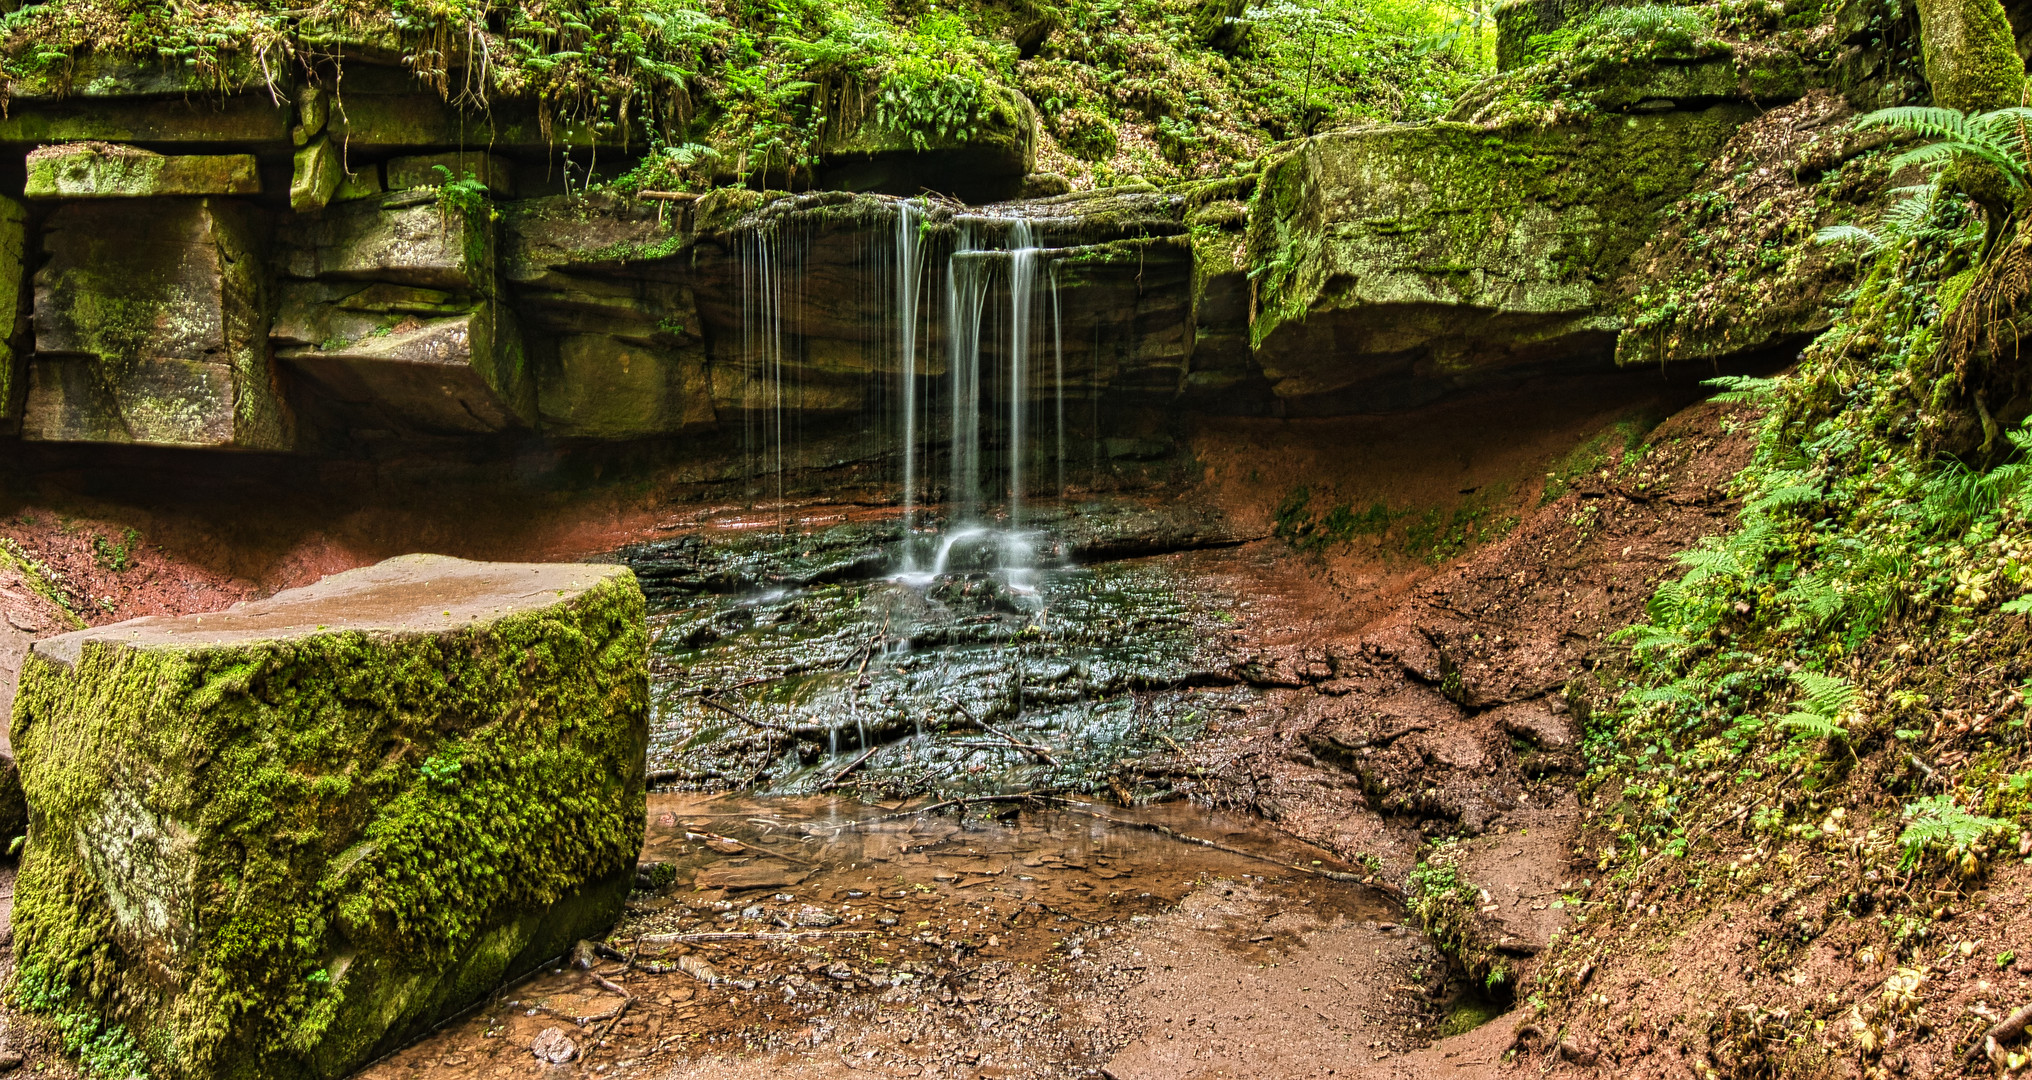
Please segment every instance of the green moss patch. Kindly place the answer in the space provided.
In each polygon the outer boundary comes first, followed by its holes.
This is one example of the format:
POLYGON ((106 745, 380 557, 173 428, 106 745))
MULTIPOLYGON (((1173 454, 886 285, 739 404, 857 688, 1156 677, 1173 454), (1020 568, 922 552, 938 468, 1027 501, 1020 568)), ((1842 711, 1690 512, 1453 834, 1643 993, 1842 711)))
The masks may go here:
POLYGON ((140 1056, 161 1077, 332 1077, 342 1075, 524 969, 606 926, 617 912, 641 844, 647 687, 642 597, 626 570, 577 567, 575 588, 555 582, 559 569, 516 568, 543 587, 500 610, 479 613, 435 592, 429 572, 489 565, 413 556, 396 562, 427 573, 389 602, 409 605, 399 619, 357 619, 360 593, 289 608, 290 593, 244 611, 93 631, 40 642, 24 668, 13 734, 33 817, 14 910, 20 1004, 54 1018, 88 1066, 125 1070, 140 1056), (259 621, 328 620, 330 625, 254 629, 259 621))

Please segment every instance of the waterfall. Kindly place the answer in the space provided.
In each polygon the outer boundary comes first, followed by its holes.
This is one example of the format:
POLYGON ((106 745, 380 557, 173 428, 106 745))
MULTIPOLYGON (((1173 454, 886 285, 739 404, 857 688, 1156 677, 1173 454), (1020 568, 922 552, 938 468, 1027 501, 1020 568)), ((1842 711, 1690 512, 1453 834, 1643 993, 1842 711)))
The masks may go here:
MULTIPOLYGON (((773 481, 775 501, 781 513, 785 502, 785 477, 790 466, 792 430, 799 401, 792 400, 786 386, 800 343, 784 330, 787 317, 794 323, 802 305, 804 257, 800 242, 786 242, 784 225, 772 219, 742 233, 739 243, 742 274, 742 361, 746 369, 743 390, 743 442, 749 482, 768 494, 767 482, 773 481)), ((808 240, 799 229, 796 241, 808 240)))
POLYGON ((912 203, 905 201, 899 205, 896 239, 896 316, 898 324, 898 363, 901 397, 903 468, 902 560, 904 573, 915 572, 914 539, 918 476, 917 343, 916 339, 921 262, 919 243, 921 214, 912 203))
POLYGON ((824 297, 808 312, 803 298, 806 273, 841 269, 859 282, 850 301, 865 319, 858 330, 872 373, 861 410, 879 454, 895 453, 901 481, 902 574, 922 577, 934 556, 919 540, 940 468, 947 477, 937 561, 942 570, 954 541, 999 547, 1003 568, 1024 569, 1030 561, 1027 525, 1036 488, 1064 496, 1067 481, 1066 364, 1060 282, 1052 251, 1031 221, 1017 216, 950 216, 923 202, 896 200, 894 225, 848 240, 791 212, 766 211, 738 234, 741 320, 739 365, 726 373, 736 377, 749 491, 759 501, 771 497, 788 513, 787 480, 811 449, 800 444, 810 397, 838 410, 837 354, 813 355, 801 332, 806 318, 835 319, 840 308, 824 297), (946 371, 935 381, 936 359, 921 354, 940 324, 942 318, 946 371), (933 275, 943 261, 943 297, 933 275), (1046 347, 1051 350, 1049 373, 1040 371, 1046 347), (851 259, 840 258, 841 245, 853 244, 851 259), (809 389, 799 380, 817 371, 809 389))
POLYGON ((1021 534, 1022 525, 1026 416, 1025 406, 1029 392, 1028 363, 1034 270, 1038 250, 1033 241, 1032 229, 1027 221, 1017 220, 1010 225, 1008 245, 1009 253, 1008 285, 1010 297, 1009 363, 1008 514, 1011 531, 1021 534))
POLYGON ((970 523, 979 517, 979 502, 982 428, 981 417, 981 331, 989 277, 983 251, 977 248, 972 227, 962 225, 955 250, 947 263, 946 289, 951 415, 949 433, 951 478, 948 493, 949 521, 970 523))
POLYGON ((1065 478, 1066 446, 1065 441, 1065 391, 1063 335, 1057 269, 1055 265, 1049 270, 1049 284, 1053 325, 1054 355, 1054 379, 1056 414, 1056 496, 1062 500, 1066 493, 1065 478))

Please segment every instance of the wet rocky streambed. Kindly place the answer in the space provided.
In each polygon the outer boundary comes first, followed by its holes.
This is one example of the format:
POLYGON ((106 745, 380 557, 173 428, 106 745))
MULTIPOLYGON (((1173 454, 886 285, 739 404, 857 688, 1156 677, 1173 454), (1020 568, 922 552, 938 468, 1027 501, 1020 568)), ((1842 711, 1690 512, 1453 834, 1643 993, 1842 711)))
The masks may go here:
POLYGON ((624 551, 652 597, 654 699, 646 844, 626 917, 606 940, 501 991, 474 1012, 366 1070, 365 1077, 546 1075, 560 1069, 615 1076, 1178 1077, 1204 1075, 1327 1076, 1413 1048, 1480 1015, 1447 966, 1362 870, 1250 819, 1161 798, 1163 784, 1113 770, 1117 761, 1177 747, 1258 695, 1224 651, 1227 599, 1165 558, 1078 563, 1062 532, 922 539, 906 564, 893 520, 793 529, 731 517, 714 528, 624 551))

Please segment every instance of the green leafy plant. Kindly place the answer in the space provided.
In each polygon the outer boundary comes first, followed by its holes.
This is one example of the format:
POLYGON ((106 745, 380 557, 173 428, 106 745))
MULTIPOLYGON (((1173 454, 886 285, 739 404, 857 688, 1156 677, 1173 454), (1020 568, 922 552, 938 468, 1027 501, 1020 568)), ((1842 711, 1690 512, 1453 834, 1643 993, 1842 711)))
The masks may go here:
POLYGON ((1992 834, 2011 827, 2008 821, 1969 814, 1955 805, 1950 795, 1941 794, 1920 799, 1904 808, 1903 817, 1908 823, 1898 838, 1905 852, 1901 865, 1913 866, 1930 850, 1939 850, 1956 857, 1966 857, 1973 848, 1992 834))

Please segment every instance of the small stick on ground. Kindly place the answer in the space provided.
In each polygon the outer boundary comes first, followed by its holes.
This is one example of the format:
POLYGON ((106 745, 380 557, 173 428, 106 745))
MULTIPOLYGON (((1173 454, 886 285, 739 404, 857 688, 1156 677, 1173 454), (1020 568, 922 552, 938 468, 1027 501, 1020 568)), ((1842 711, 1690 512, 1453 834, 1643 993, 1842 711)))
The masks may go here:
POLYGON ((618 985, 598 975, 592 975, 593 980, 604 989, 622 995, 623 1000, 603 1029, 594 1036, 585 1050, 579 1056, 576 1068, 582 1072, 588 1063, 606 1039, 613 1031, 634 1001, 634 996, 618 985))
POLYGON ((808 930, 784 932, 764 931, 726 931, 644 935, 636 939, 638 945, 662 945, 733 940, 786 940, 813 937, 848 937, 873 935, 875 931, 808 930))
POLYGON ((839 786, 843 779, 875 754, 880 747, 879 745, 870 747, 832 777, 820 790, 824 790, 839 786))

